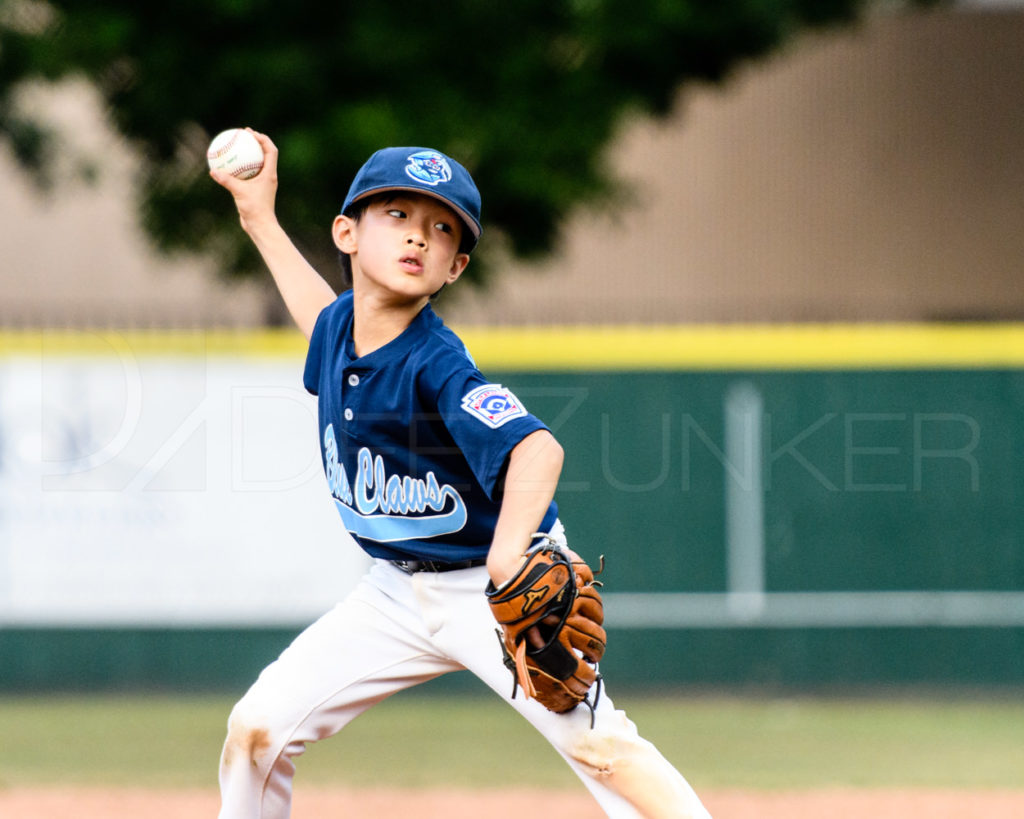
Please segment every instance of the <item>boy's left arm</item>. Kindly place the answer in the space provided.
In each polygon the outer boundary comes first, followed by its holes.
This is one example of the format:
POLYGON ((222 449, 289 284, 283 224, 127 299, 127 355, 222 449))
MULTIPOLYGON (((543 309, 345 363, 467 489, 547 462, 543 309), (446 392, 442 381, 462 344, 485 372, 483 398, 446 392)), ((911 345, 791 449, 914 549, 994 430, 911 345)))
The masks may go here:
POLYGON ((603 655, 607 639, 603 626, 603 604, 592 571, 580 557, 564 548, 542 541, 536 549, 529 549, 552 500, 562 467, 563 450, 549 431, 542 430, 525 437, 511 452, 507 468, 503 499, 486 565, 492 579, 485 590, 491 613, 498 624, 504 662, 514 677, 513 699, 518 689, 554 713, 565 713, 586 702, 592 713, 601 689, 590 702, 589 691, 601 679, 596 666, 603 655))
POLYGON ((553 499, 563 464, 564 450, 548 430, 539 430, 527 436, 514 447, 510 454, 506 473, 502 503, 487 561, 488 572, 495 586, 499 587, 515 574, 553 499))

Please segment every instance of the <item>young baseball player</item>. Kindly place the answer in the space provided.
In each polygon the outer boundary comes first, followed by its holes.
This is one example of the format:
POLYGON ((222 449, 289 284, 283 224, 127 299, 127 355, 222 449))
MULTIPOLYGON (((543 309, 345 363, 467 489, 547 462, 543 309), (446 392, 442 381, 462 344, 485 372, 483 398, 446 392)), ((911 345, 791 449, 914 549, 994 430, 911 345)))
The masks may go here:
POLYGON ((358 173, 331 228, 334 243, 348 259, 353 287, 339 297, 305 260, 276 221, 277 149, 266 135, 256 134, 266 156, 263 171, 245 182, 215 170, 210 175, 233 195, 243 228, 261 253, 295 322, 310 341, 303 383, 318 398, 320 443, 328 487, 347 532, 375 561, 354 592, 305 630, 258 678, 231 713, 220 768, 223 819, 289 816, 295 759, 308 743, 334 735, 359 714, 394 693, 450 671, 469 669, 535 726, 571 766, 606 813, 613 817, 709 817, 690 786, 603 692, 560 714, 521 692, 516 697, 485 590, 500 594, 522 569, 532 545, 568 551, 553 498, 564 454, 551 433, 512 393, 482 376, 462 343, 430 308, 431 295, 460 278, 481 232, 479 193, 469 173, 453 159, 426 148, 388 148, 374 153, 358 173))

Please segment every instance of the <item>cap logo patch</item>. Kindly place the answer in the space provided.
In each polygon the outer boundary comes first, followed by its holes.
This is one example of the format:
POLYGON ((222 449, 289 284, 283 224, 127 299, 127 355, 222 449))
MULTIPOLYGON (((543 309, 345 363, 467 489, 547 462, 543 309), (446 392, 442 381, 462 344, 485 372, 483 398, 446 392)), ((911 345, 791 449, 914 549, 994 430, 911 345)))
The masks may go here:
POLYGON ((488 384, 476 388, 463 397, 461 404, 462 408, 471 415, 492 428, 496 429, 514 418, 522 417, 528 415, 527 411, 512 392, 497 384, 488 384))
POLYGON ((432 151, 420 151, 409 156, 405 171, 408 176, 418 182, 432 186, 436 186, 441 183, 450 181, 452 177, 452 170, 446 158, 439 153, 432 151))

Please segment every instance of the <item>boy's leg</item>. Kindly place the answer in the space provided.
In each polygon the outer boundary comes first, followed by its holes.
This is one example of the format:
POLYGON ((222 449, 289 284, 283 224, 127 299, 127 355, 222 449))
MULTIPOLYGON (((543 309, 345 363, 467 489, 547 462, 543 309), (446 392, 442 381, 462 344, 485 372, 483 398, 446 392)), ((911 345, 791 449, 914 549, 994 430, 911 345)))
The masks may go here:
POLYGON ((512 675, 503 664, 494 622, 483 591, 487 578, 486 569, 473 569, 424 579, 438 585, 437 600, 450 607, 444 617, 445 626, 435 635, 434 642, 475 674, 532 723, 566 760, 608 815, 617 819, 711 819, 709 814, 685 778, 669 763, 653 744, 639 736, 635 726, 622 711, 618 711, 605 692, 601 692, 591 729, 591 712, 584 705, 567 714, 553 714, 533 700, 526 700, 521 691, 512 699, 512 675))
POLYGON ((563 755, 610 817, 644 817, 648 819, 710 819, 710 815, 686 780, 650 742, 639 735, 635 726, 623 711, 617 709, 603 694, 591 728, 589 711, 583 706, 566 715, 553 714, 532 701, 526 704, 512 703, 563 755), (535 713, 527 715, 527 706, 535 713))
POLYGON ((291 758, 303 752, 306 743, 333 735, 361 712, 395 692, 461 666, 436 655, 421 619, 414 613, 415 599, 407 576, 374 568, 346 600, 309 627, 263 672, 232 711, 220 764, 221 819, 278 819, 289 816, 294 766, 291 758))

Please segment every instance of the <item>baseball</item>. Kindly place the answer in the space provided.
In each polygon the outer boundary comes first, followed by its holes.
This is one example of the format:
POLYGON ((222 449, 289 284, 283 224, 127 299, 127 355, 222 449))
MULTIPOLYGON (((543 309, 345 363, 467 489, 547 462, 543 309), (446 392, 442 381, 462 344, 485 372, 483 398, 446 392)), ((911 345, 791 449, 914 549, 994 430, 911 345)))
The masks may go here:
POLYGON ((257 175, 263 167, 264 157, 260 144, 250 132, 240 128, 233 128, 221 132, 212 140, 207 152, 208 164, 211 170, 222 170, 240 179, 248 179, 257 175))

